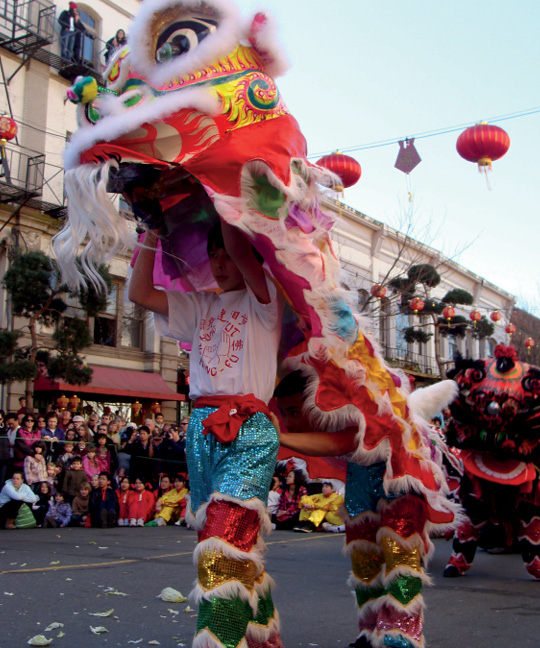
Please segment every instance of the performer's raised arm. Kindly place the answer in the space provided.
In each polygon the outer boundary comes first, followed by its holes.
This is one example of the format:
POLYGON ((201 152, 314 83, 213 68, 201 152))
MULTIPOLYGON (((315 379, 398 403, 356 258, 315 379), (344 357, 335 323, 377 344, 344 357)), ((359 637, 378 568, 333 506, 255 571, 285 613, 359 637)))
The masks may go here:
POLYGON ((355 450, 355 430, 351 428, 350 429, 334 433, 320 432, 292 433, 279 433, 280 444, 288 448, 309 456, 340 456, 348 454, 355 450))
POLYGON ((159 235, 158 230, 149 230, 146 236, 134 266, 132 275, 130 280, 128 296, 130 301, 151 311, 159 314, 168 317, 168 301, 166 293, 155 288, 153 282, 153 271, 157 240, 159 235))

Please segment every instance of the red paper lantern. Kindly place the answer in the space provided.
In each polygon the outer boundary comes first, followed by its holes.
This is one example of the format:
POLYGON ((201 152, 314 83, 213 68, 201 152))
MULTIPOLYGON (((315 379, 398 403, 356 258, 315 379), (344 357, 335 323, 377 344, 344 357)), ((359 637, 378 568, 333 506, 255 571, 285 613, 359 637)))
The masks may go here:
POLYGON ((450 306, 448 306, 443 309, 443 315, 450 323, 450 320, 454 318, 456 313, 454 308, 450 306))
POLYGON ((516 328, 516 327, 514 324, 510 323, 506 325, 505 330, 507 334, 511 337, 514 332, 515 334, 516 328))
POLYGON ((342 185, 334 187, 336 191, 343 191, 344 188, 350 187, 357 183, 361 176, 361 166, 355 159, 340 152, 336 152, 325 156, 318 160, 317 165, 321 166, 334 173, 340 177, 342 185))
POLYGON ((6 115, 0 116, 0 139, 11 140, 15 138, 17 134, 18 128, 16 122, 12 119, 6 115))
POLYGON ((69 406, 70 410, 75 411, 78 407, 81 401, 81 399, 74 394, 69 398, 69 406))
POLYGON ((143 406, 137 399, 131 406, 132 416, 135 417, 139 414, 143 406))
POLYGON ((493 311, 490 315, 490 319, 495 323, 501 320, 502 319, 502 315, 497 311, 493 311))
POLYGON ((527 348, 528 352, 529 354, 532 348, 535 346, 535 342, 533 338, 532 337, 528 337, 525 341, 524 343, 527 348))
POLYGON ((376 297, 379 300, 383 298, 386 295, 387 291, 386 287, 383 286, 379 284, 375 284, 377 285, 372 286, 371 291, 372 296, 376 297))
POLYGON ((410 304, 410 308, 414 311, 415 315, 424 308, 424 302, 420 297, 416 297, 411 300, 410 304))
POLYGON ((466 129, 458 138, 456 145, 457 151, 461 157, 468 161, 477 163, 479 170, 491 169, 491 165, 492 161, 499 159, 505 155, 509 148, 510 144, 510 139, 507 133, 502 129, 496 126, 490 125, 484 122, 480 122, 474 126, 466 129))
POLYGON ((69 400, 63 393, 62 396, 58 398, 56 402, 59 408, 62 410, 66 409, 69 403, 69 400))
POLYGON ((476 309, 472 311, 471 312, 469 316, 470 318, 474 323, 474 328, 476 328, 476 323, 481 320, 482 316, 480 312, 476 309))
POLYGON ((157 401, 151 404, 151 410, 154 414, 155 415, 161 413, 162 409, 161 408, 161 404, 157 401))

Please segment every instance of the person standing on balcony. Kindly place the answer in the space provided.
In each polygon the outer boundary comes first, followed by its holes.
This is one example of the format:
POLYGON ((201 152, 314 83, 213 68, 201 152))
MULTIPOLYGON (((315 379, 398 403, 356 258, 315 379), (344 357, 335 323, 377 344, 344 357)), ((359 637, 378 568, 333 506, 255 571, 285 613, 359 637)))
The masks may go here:
POLYGON ((75 25, 76 21, 76 13, 78 6, 75 2, 69 2, 69 9, 61 12, 58 21, 61 27, 61 57, 69 61, 72 59, 74 51, 76 39, 76 29, 75 25))
POLYGON ((85 38, 86 30, 84 23, 80 20, 80 12, 76 9, 74 12, 75 21, 74 25, 75 31, 75 40, 74 44, 72 60, 77 63, 82 63, 84 58, 84 42, 85 38))
POLYGON ((119 29, 114 36, 106 42, 105 60, 107 64, 108 63, 112 55, 121 47, 127 44, 127 38, 124 29, 119 29))

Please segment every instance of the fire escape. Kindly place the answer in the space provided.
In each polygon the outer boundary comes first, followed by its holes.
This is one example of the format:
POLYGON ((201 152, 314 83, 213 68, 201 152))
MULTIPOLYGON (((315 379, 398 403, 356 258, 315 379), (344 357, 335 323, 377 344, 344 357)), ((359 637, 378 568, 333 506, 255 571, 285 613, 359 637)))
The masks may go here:
MULTIPOLYGON (((61 57, 60 36, 56 6, 49 0, 0 0, 0 47, 20 57, 20 62, 8 78, 0 55, 0 84, 4 87, 9 115, 13 118, 9 87, 12 80, 30 59, 35 59, 57 70, 60 75, 69 80, 81 75, 94 77, 103 85, 102 72, 104 68, 102 54, 99 48, 103 44, 89 34, 84 34, 76 60, 61 57)), ((62 216, 65 211, 65 201, 63 193, 63 167, 46 162, 45 154, 19 146, 19 140, 15 139, 3 147, 3 155, 0 166, 0 203, 10 203, 13 207, 10 221, 19 213, 24 205, 56 217, 62 216)))

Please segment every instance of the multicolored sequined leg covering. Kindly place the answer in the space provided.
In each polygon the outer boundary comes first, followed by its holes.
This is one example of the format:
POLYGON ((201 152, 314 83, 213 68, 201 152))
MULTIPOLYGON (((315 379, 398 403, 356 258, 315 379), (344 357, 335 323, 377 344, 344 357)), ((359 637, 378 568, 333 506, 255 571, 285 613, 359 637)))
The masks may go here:
POLYGON ((236 439, 230 444, 219 444, 211 434, 203 436, 201 422, 214 408, 195 409, 190 421, 190 431, 187 451, 192 488, 191 511, 194 523, 199 532, 199 543, 194 553, 194 561, 197 568, 197 580, 191 597, 200 606, 193 648, 282 648, 278 615, 274 608, 271 595, 273 582, 264 569, 263 555, 265 548, 260 531, 269 531, 269 521, 265 504, 277 453, 277 433, 266 417, 257 413, 243 425, 236 439))
POLYGON ((538 506, 531 503, 526 502, 520 504, 518 511, 521 528, 519 537, 522 555, 527 571, 536 579, 540 579, 540 510, 538 506))
POLYGON ((453 551, 448 564, 456 567, 460 574, 463 574, 471 568, 479 541, 481 528, 485 525, 485 522, 479 523, 475 526, 469 518, 465 518, 460 524, 454 534, 453 545, 453 551))
POLYGON ((346 507, 349 517, 346 523, 346 551, 351 556, 352 572, 348 583, 354 587, 358 608, 360 637, 365 637, 373 647, 386 646, 393 648, 420 648, 424 645, 423 636, 423 608, 422 585, 429 580, 423 568, 424 562, 432 548, 426 530, 427 514, 424 499, 413 494, 390 496, 385 495, 382 486, 385 464, 379 463, 368 467, 350 464, 347 477, 346 496, 346 507))

